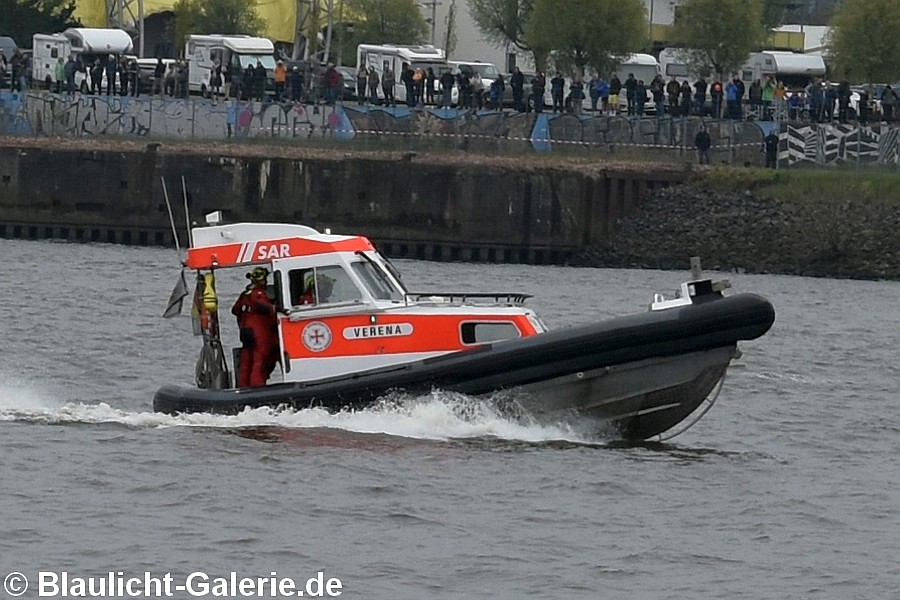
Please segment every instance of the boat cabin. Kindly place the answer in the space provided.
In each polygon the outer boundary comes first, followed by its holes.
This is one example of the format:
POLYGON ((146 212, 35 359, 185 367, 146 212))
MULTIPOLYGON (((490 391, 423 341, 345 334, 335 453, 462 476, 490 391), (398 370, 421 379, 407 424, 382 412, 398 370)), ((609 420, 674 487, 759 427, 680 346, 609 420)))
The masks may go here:
MULTIPOLYGON (((500 341, 534 335, 547 330, 532 310, 524 307, 525 295, 504 293, 414 293, 407 290, 397 270, 365 237, 324 234, 304 225, 242 223, 194 228, 186 265, 202 276, 226 268, 250 269, 262 265, 270 270, 269 293, 277 309, 278 347, 285 382, 302 382, 354 374, 371 369, 390 367, 500 341)), ((204 336, 218 341, 218 325, 211 331, 200 326, 204 336)))

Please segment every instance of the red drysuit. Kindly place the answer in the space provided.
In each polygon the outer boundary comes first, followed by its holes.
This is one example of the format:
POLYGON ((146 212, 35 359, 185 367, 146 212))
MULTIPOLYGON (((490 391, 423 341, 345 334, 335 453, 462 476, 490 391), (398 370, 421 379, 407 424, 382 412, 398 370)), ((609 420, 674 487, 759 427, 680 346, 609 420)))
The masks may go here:
POLYGON ((237 317, 241 341, 243 346, 237 381, 237 387, 264 387, 269 376, 274 369, 278 356, 276 308, 267 293, 266 284, 262 282, 251 286, 239 296, 232 309, 232 313, 237 317))

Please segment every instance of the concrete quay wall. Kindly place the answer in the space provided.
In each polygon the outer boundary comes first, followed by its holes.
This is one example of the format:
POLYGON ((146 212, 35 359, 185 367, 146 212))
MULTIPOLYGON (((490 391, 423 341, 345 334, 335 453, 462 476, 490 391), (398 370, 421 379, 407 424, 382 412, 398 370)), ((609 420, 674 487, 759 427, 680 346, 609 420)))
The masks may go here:
POLYGON ((653 190, 685 181, 690 172, 668 168, 648 172, 622 166, 512 158, 439 157, 409 153, 351 153, 272 147, 171 146, 106 140, 85 141, 11 138, 0 144, 0 237, 175 246, 165 199, 169 195, 181 246, 186 245, 185 193, 191 222, 202 222, 206 213, 222 209, 227 221, 297 222, 338 233, 358 233, 370 237, 388 256, 426 259, 559 264, 610 237, 619 220, 633 213, 653 190))

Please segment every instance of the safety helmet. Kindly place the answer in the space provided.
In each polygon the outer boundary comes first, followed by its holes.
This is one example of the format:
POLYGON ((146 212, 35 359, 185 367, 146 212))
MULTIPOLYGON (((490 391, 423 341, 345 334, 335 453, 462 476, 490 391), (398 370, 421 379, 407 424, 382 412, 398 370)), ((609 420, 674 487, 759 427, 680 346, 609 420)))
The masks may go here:
POLYGON ((245 276, 252 282, 261 282, 265 281, 269 274, 269 271, 264 267, 256 267, 245 276))

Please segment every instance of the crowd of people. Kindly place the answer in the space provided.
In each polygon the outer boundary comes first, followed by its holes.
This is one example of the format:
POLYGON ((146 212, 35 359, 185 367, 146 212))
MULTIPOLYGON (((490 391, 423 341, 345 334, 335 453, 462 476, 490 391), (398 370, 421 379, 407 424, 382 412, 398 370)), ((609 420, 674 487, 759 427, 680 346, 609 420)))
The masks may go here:
POLYGON ((10 86, 13 91, 25 91, 27 88, 27 81, 28 59, 20 49, 16 48, 10 57, 6 56, 4 49, 0 48, 0 89, 5 88, 8 77, 10 86))
MULTIPOLYGON (((579 77, 568 79, 558 72, 548 81, 542 71, 526 77, 517 66, 506 79, 501 75, 486 83, 475 68, 444 69, 437 73, 433 67, 415 68, 405 63, 398 75, 387 64, 381 69, 363 66, 357 70, 355 85, 357 104, 396 106, 395 88, 399 85, 405 92, 405 105, 412 107, 428 105, 469 109, 500 109, 510 105, 516 112, 541 111, 545 108, 545 91, 550 89, 549 110, 581 114, 589 100, 591 114, 641 116, 651 112, 657 116, 693 116, 737 120, 806 120, 814 122, 894 122, 900 107, 900 94, 889 85, 851 88, 847 80, 837 83, 815 79, 802 88, 789 90, 784 83, 769 75, 746 84, 737 74, 726 80, 698 78, 692 82, 672 76, 667 82, 660 74, 647 83, 630 73, 622 81, 615 71, 607 78, 594 74, 586 83, 579 77)), ((278 60, 274 70, 274 83, 260 60, 237 67, 215 61, 203 89, 209 98, 334 104, 343 98, 344 78, 334 64, 320 65, 312 61, 289 64, 278 60)), ((96 94, 139 96, 143 92, 183 99, 189 96, 189 65, 185 59, 158 59, 151 75, 142 74, 135 57, 111 55, 92 56, 86 65, 78 55, 58 59, 53 76, 47 75, 44 89, 64 93, 86 92, 96 94), (84 74, 83 83, 76 85, 79 72, 84 74)), ((27 57, 18 49, 8 58, 0 48, 0 90, 8 79, 13 90, 27 90, 27 57)))

